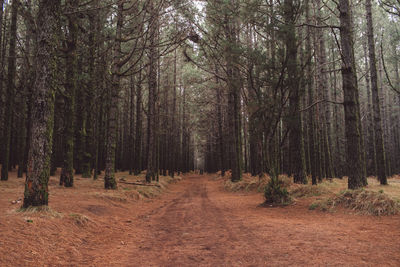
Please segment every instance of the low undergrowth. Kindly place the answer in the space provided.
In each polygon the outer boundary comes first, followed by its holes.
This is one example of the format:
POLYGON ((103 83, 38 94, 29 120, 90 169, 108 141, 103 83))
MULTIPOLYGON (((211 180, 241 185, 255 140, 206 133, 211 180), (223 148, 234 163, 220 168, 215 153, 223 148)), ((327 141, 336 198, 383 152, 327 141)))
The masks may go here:
POLYGON ((23 214, 31 216, 35 215, 41 217, 57 218, 61 218, 62 216, 62 214, 54 210, 48 206, 38 206, 36 207, 20 208, 15 211, 23 214))
POLYGON ((287 205, 291 203, 292 199, 289 194, 287 190, 284 186, 284 182, 277 177, 279 176, 272 176, 264 190, 265 204, 274 206, 279 205, 287 205))
MULTIPOLYGON (((248 173, 244 173, 242 179, 236 182, 232 182, 229 178, 230 176, 228 172, 226 176, 226 181, 224 182, 224 186, 225 190, 232 192, 253 192, 251 191, 260 192, 264 192, 265 188, 271 179, 269 175, 263 174, 261 177, 257 176, 252 176, 248 173)), ((284 188, 289 188, 292 183, 291 179, 285 175, 279 175, 279 180, 284 188)))
POLYGON ((324 180, 316 185, 306 185, 293 183, 292 178, 285 175, 280 175, 276 180, 267 175, 260 177, 254 177, 249 174, 243 174, 243 178, 237 182, 232 182, 229 178, 229 171, 227 174, 224 183, 225 190, 233 192, 248 192, 250 191, 264 193, 265 201, 264 205, 272 206, 279 205, 286 205, 296 200, 304 199, 306 202, 308 198, 314 201, 309 207, 310 210, 334 211, 338 208, 343 208, 348 209, 357 214, 382 216, 383 215, 391 215, 400 213, 400 180, 398 176, 391 177, 389 181, 389 185, 383 187, 377 182, 375 177, 368 177, 368 185, 365 189, 355 190, 346 190, 348 182, 346 176, 342 179, 337 178, 324 180))
POLYGON ((311 185, 299 185, 299 186, 295 188, 290 191, 290 195, 295 198, 303 198, 316 196, 320 196, 326 194, 328 194, 330 191, 325 188, 321 186, 311 185))
POLYGON ((349 209, 354 212, 358 214, 365 215, 373 215, 377 216, 392 215, 400 213, 400 207, 399 202, 394 200, 389 196, 382 191, 376 192, 368 190, 362 189, 357 190, 345 190, 338 194, 334 197, 312 203, 309 208, 311 210, 318 209, 324 211, 334 211, 336 207, 341 207, 349 209))
POLYGON ((110 200, 114 202, 126 202, 129 200, 136 200, 155 197, 161 194, 167 188, 169 184, 179 181, 182 179, 179 175, 172 178, 168 176, 160 176, 158 182, 154 182, 147 184, 144 179, 144 175, 141 174, 140 176, 136 176, 122 175, 117 178, 118 182, 118 186, 117 190, 109 190, 98 192, 93 193, 96 197, 107 200, 110 200))
MULTIPOLYGON (((161 194, 167 187, 170 183, 174 183, 183 179, 179 176, 174 176, 176 177, 172 178, 169 176, 160 176, 159 181, 151 186, 145 186, 135 185, 133 186, 133 190, 134 190, 140 195, 139 198, 152 198, 157 196, 161 194)), ((125 194, 131 194, 133 193, 129 193, 125 192, 125 194)))

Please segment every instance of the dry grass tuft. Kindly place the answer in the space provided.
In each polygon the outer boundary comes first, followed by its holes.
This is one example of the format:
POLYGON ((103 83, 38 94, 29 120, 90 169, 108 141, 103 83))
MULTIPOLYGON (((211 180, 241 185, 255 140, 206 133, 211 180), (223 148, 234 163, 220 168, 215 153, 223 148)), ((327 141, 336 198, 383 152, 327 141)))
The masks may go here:
POLYGON ((361 189, 357 190, 346 190, 338 194, 336 197, 327 199, 327 200, 316 202, 310 205, 310 209, 320 209, 324 211, 328 210, 332 211, 335 207, 339 207, 341 206, 345 208, 350 209, 355 212, 362 215, 373 215, 377 216, 394 215, 399 213, 400 209, 399 203, 394 200, 389 196, 382 191, 380 192, 376 192, 368 190, 361 189))
POLYGON ((101 199, 110 200, 116 202, 127 202, 127 198, 118 191, 108 191, 104 193, 97 192, 94 194, 95 196, 101 199))
POLYGON ((316 196, 320 196, 329 193, 329 191, 325 188, 321 186, 315 185, 298 185, 297 187, 290 191, 290 195, 293 197, 298 198, 302 198, 316 196))
POLYGON ((146 198, 153 198, 161 194, 167 188, 169 184, 177 182, 183 179, 179 176, 174 176, 176 177, 172 178, 169 176, 159 176, 159 182, 152 184, 158 186, 135 186, 135 189, 141 197, 146 198))
POLYGON ((224 184, 226 190, 229 191, 235 192, 244 191, 248 192, 249 191, 262 191, 262 187, 263 189, 267 183, 268 182, 264 179, 260 179, 260 181, 257 177, 257 179, 243 179, 237 182, 233 182, 229 179, 226 180, 224 184))
POLYGON ((256 176, 254 177, 247 173, 244 173, 242 178, 241 180, 236 182, 232 182, 230 178, 230 172, 227 172, 225 178, 226 180, 224 184, 225 189, 228 191, 236 192, 243 191, 249 192, 250 191, 255 191, 262 192, 269 180, 269 179, 270 178, 265 176, 261 177, 256 176))
POLYGON ((139 200, 142 199, 142 196, 138 191, 131 189, 128 190, 127 189, 125 193, 124 191, 124 195, 129 199, 135 200, 139 200))
POLYGON ((75 224, 79 226, 83 226, 87 225, 90 221, 90 219, 86 216, 82 214, 76 213, 71 213, 69 215, 75 224))
POLYGON ((40 217, 55 218, 61 218, 62 216, 62 214, 54 210, 47 206, 37 206, 39 207, 35 207, 21 208, 16 210, 16 212, 22 213, 24 215, 29 215, 31 216, 36 215, 40 217))
POLYGON ((155 197, 159 195, 164 191, 165 191, 169 184, 177 182, 183 179, 181 176, 176 176, 172 178, 168 176, 160 176, 158 182, 153 181, 150 185, 145 182, 145 176, 143 173, 137 176, 131 176, 126 172, 122 173, 119 173, 117 177, 116 177, 119 182, 117 190, 103 190, 100 192, 92 192, 92 195, 98 198, 105 200, 110 200, 114 202, 119 202, 124 203, 130 201, 137 201, 141 199, 147 198, 151 198, 155 197))
MULTIPOLYGON (((270 176, 265 174, 261 177, 257 176, 252 176, 248 173, 244 173, 242 179, 237 182, 232 182, 230 179, 230 172, 227 172, 226 179, 224 183, 225 190, 233 192, 238 192, 243 191, 248 192, 253 191, 260 192, 264 192, 265 187, 266 187, 270 180, 270 176)), ((279 175, 279 181, 280 185, 284 188, 289 188, 293 183, 291 178, 286 175, 279 175)))

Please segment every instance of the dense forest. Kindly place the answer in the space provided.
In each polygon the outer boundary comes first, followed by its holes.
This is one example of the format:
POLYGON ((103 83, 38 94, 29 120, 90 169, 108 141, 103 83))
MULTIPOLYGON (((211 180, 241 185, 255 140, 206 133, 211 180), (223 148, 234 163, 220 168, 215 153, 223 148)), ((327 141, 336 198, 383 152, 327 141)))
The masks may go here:
POLYGON ((26 176, 23 207, 48 204, 48 178, 60 167, 59 185, 67 187, 74 186, 74 175, 96 179, 103 172, 105 189, 116 189, 115 171, 128 171, 136 175, 146 170, 146 181, 150 183, 162 176, 199 170, 210 173, 221 171, 221 175, 230 175, 232 181, 239 181, 243 173, 275 175, 285 173, 293 177, 295 183, 319 183, 322 179, 347 176, 350 190, 366 186, 368 176, 376 176, 382 185, 388 184, 387 177, 400 173, 400 4, 398 0, 360 1, 282 0, 226 0, 204 1, 170 0, 1 0, 0 27, 0 108, 1 180, 7 180, 9 171, 18 169, 18 177, 26 176))

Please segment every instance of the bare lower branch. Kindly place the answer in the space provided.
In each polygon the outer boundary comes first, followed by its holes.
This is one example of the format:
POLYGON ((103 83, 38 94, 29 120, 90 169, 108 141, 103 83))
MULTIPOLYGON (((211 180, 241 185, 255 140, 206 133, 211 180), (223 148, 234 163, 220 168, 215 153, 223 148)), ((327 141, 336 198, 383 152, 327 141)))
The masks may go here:
POLYGON ((308 110, 316 105, 321 104, 319 103, 324 103, 339 104, 341 105, 345 103, 341 102, 338 102, 329 100, 321 99, 323 100, 319 100, 315 102, 307 107, 299 111, 302 112, 306 111, 308 110))

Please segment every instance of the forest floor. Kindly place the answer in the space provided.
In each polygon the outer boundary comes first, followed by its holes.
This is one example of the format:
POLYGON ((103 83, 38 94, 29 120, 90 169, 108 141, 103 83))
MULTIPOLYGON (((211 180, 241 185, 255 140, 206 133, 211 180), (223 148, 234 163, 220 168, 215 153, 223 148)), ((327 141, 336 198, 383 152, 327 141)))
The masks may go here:
MULTIPOLYGON (((351 214, 345 211, 325 212, 308 209, 315 197, 298 199, 294 204, 284 207, 265 208, 258 205, 263 202, 262 194, 255 192, 228 192, 224 186, 224 180, 215 176, 193 174, 185 176, 180 182, 170 184, 163 193, 155 187, 140 189, 135 185, 120 184, 117 191, 102 190, 103 182, 77 177, 74 188, 66 189, 58 186, 56 177, 52 177, 50 183, 50 210, 37 212, 31 211, 19 212, 18 208, 21 203, 12 204, 23 195, 23 179, 17 179, 12 172, 9 181, 0 183, 0 266, 191 266, 308 266, 312 265, 345 266, 398 266, 400 261, 400 216, 366 216, 351 214)), ((134 179, 124 173, 117 176, 129 182, 134 179)), ((163 189, 170 180, 162 177, 163 189)))

